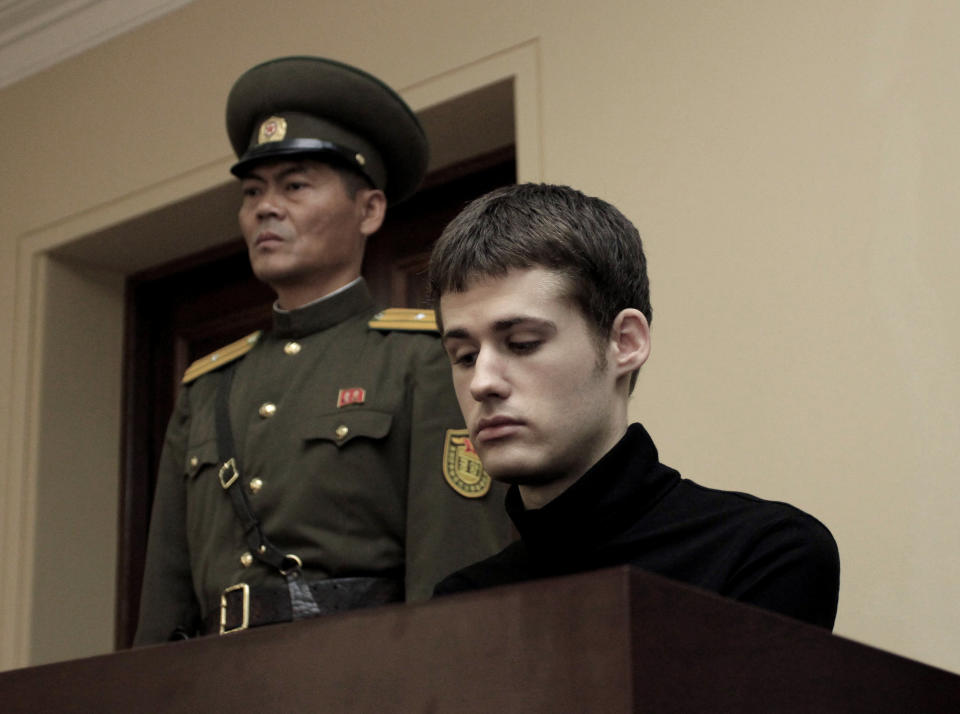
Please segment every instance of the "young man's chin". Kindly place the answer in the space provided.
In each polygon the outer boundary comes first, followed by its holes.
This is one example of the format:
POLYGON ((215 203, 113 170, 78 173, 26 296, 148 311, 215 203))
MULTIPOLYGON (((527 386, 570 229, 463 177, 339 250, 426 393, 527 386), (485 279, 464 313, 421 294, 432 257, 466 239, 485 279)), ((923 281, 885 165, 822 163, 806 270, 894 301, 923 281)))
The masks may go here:
POLYGON ((548 482, 552 479, 545 472, 542 466, 525 460, 498 458, 494 455, 489 455, 485 460, 481 454, 481 460, 487 473, 496 481, 510 485, 537 486, 548 482))

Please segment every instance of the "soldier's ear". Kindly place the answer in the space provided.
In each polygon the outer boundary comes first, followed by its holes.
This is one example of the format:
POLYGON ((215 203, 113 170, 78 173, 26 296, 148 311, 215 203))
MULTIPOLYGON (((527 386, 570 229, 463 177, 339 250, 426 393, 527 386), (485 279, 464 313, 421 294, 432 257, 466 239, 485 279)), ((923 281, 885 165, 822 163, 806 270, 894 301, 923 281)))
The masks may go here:
POLYGON ((387 200, 383 191, 378 189, 360 189, 357 193, 357 205, 360 212, 360 230, 365 238, 379 230, 385 218, 387 204, 387 200))
POLYGON ((639 369, 646 361, 650 353, 650 329, 647 319, 639 310, 632 308, 627 308, 618 313, 612 325, 610 342, 612 351, 612 363, 616 371, 616 376, 632 373, 639 369))

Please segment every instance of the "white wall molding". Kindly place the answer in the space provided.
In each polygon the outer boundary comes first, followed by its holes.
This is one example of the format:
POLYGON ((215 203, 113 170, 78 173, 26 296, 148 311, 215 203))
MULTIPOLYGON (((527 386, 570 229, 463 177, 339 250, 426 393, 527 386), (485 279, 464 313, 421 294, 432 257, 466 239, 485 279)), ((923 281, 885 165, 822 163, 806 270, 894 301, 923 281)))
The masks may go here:
POLYGON ((16 82, 183 6, 193 0, 0 0, 0 88, 16 82))

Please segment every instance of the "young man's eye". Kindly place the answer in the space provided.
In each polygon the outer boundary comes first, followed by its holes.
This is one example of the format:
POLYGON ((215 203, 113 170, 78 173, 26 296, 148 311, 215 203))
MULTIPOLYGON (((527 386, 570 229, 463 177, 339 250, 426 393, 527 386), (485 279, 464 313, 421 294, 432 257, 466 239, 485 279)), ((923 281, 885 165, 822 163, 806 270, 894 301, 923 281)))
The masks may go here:
POLYGON ((460 353, 455 353, 451 355, 451 362, 457 366, 468 367, 472 366, 476 361, 476 352, 462 352, 460 353))
POLYGON ((511 351, 517 354, 527 354, 533 352, 542 344, 542 340, 526 340, 522 341, 513 341, 508 344, 511 351))
POLYGON ((249 186, 244 186, 242 189, 242 196, 245 198, 250 198, 258 196, 260 192, 259 186, 251 185, 249 186))

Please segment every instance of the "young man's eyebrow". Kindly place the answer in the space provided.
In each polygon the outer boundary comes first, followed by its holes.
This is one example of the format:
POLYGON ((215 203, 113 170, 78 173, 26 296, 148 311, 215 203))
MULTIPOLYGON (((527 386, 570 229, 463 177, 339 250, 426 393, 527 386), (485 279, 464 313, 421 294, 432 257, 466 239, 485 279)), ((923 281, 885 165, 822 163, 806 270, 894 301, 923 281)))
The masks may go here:
POLYGON ((456 328, 444 331, 441 337, 441 343, 445 344, 448 339, 465 339, 469 337, 468 331, 462 328, 456 328))
MULTIPOLYGON (((531 327, 550 330, 555 332, 557 329, 556 323, 550 320, 528 316, 516 316, 518 317, 505 318, 494 322, 492 327, 494 332, 505 332, 519 325, 525 325, 529 323, 531 327)), ((441 342, 445 344, 449 339, 467 339, 471 336, 468 330, 464 328, 451 328, 453 329, 445 330, 441 338, 441 342)))
POLYGON ((494 331, 499 332, 506 331, 520 325, 525 325, 529 323, 530 327, 545 328, 556 331, 556 324, 551 320, 529 316, 517 316, 496 321, 493 325, 494 331))

